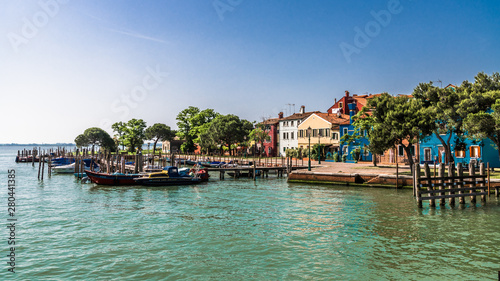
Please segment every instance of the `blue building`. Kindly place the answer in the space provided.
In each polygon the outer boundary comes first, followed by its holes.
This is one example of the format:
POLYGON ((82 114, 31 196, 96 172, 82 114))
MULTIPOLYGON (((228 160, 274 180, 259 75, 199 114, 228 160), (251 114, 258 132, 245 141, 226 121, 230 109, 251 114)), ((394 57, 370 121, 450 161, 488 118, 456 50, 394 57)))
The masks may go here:
MULTIPOLYGON (((340 144, 340 151, 339 155, 342 160, 343 155, 347 155, 347 162, 354 162, 355 160, 352 155, 351 152, 359 147, 361 154, 361 161, 372 161, 372 154, 367 149, 369 142, 367 138, 363 137, 350 144, 340 144)), ((356 114, 357 108, 356 102, 347 104, 348 112, 350 116, 350 120, 349 124, 340 124, 340 137, 341 137, 347 134, 352 136, 354 133, 354 129, 352 117, 356 114)), ((363 132, 363 135, 366 135, 366 132, 363 132)))
MULTIPOLYGON (((498 151, 496 147, 492 141, 488 139, 484 139, 478 142, 467 139, 466 138, 464 144, 457 148, 455 143, 456 135, 453 133, 450 144, 452 153, 455 163, 460 163, 467 165, 472 161, 476 163, 490 163, 490 168, 500 168, 500 161, 498 151)), ((430 136, 430 137, 420 141, 420 163, 436 164, 448 162, 442 144, 435 134, 430 136)), ((440 136, 444 139, 448 139, 449 134, 440 136)))

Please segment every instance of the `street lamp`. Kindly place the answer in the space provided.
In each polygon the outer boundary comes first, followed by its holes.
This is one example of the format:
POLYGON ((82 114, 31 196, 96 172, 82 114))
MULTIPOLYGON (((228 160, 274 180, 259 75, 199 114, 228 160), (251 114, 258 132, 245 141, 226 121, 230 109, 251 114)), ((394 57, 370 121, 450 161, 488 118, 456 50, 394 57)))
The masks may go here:
POLYGON ((308 160, 308 171, 311 171, 311 143, 310 145, 311 132, 312 130, 310 126, 307 129, 308 138, 309 138, 308 160))
POLYGON ((318 164, 321 164, 321 158, 320 160, 321 155, 320 142, 321 134, 321 130, 318 130, 318 164))

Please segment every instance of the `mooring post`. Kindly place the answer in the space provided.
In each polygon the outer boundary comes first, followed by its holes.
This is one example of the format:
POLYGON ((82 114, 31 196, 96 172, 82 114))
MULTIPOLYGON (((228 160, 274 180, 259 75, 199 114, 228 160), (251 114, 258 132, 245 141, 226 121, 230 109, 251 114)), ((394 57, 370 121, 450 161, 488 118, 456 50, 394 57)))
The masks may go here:
MULTIPOLYGON (((440 196, 444 196, 445 195, 444 188, 444 180, 442 180, 443 176, 444 178, 444 173, 445 167, 443 163, 440 163, 439 165, 438 174, 438 178, 440 178, 440 179, 439 181, 440 185, 439 189, 444 191, 442 192, 440 192, 440 196)), ((440 206, 444 206, 445 204, 445 200, 446 199, 442 198, 440 200, 440 206)))
MULTIPOLYGON (((485 169, 485 165, 482 161, 482 163, 480 163, 480 175, 482 176, 486 176, 485 169)), ((482 187, 481 190, 482 193, 485 193, 486 191, 486 186, 484 182, 485 180, 485 178, 481 178, 482 183, 481 184, 480 186, 482 187)), ((482 203, 486 203, 486 195, 481 195, 481 201, 482 203)))
MULTIPOLYGON (((424 171, 425 177, 427 180, 427 190, 430 191, 434 190, 434 188, 432 186, 432 176, 431 174, 429 165, 426 162, 424 165, 424 171)), ((429 203, 429 206, 433 208, 435 208, 435 199, 431 199, 429 203)))
MULTIPOLYGON (((453 189, 454 188, 455 174, 455 167, 453 162, 450 162, 448 166, 448 175, 450 178, 449 182, 450 184, 449 189, 453 189)), ((455 206, 455 198, 453 197, 451 198, 449 198, 449 202, 450 206, 455 206)), ((449 192, 450 195, 455 194, 455 192, 449 192)))
POLYGON ((419 208, 422 208, 422 204, 421 195, 419 191, 420 172, 420 165, 418 164, 415 165, 414 174, 414 196, 418 197, 417 198, 417 203, 419 208))
MULTIPOLYGON (((469 176, 471 176, 472 177, 470 183, 470 187, 474 189, 471 190, 470 189, 470 193, 475 193, 475 179, 473 178, 475 175, 475 168, 473 164, 474 163, 469 163, 469 176)), ((471 195, 471 203, 476 203, 476 198, 474 194, 472 197, 471 195)))
MULTIPOLYGON (((458 163, 458 176, 460 179, 460 184, 457 185, 457 188, 461 189, 462 188, 466 185, 461 184, 461 182, 464 182, 463 175, 463 167, 461 163, 458 163)), ((459 204, 465 204, 465 198, 464 196, 460 196, 459 199, 459 204)), ((459 190, 459 194, 463 194, 465 193, 461 190, 459 190)))
POLYGON ((253 171, 252 175, 254 182, 256 179, 256 164, 254 161, 253 165, 254 163, 253 167, 253 171))

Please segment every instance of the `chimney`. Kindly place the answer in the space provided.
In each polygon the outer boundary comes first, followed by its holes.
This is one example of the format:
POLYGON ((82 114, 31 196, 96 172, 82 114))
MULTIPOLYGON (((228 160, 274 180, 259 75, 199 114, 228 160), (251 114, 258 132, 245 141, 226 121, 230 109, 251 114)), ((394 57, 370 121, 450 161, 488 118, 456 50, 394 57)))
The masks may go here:
POLYGON ((345 92, 345 96, 348 97, 349 97, 349 91, 346 90, 345 92))
POLYGON ((305 112, 305 107, 306 106, 302 105, 299 112, 300 114, 304 114, 305 112))
POLYGON ((282 119, 283 117, 283 112, 280 112, 278 115, 279 119, 282 119))

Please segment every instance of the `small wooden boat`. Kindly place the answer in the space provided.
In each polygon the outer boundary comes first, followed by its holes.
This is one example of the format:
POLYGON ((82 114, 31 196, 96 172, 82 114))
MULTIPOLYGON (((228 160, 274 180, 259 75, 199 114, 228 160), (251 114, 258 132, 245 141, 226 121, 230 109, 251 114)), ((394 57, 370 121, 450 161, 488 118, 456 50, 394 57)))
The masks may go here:
POLYGON ((134 185, 138 184, 133 180, 144 175, 142 174, 129 174, 115 173, 111 174, 105 173, 93 172, 85 169, 85 172, 92 182, 97 184, 106 185, 134 185))
POLYGON ((207 181, 209 177, 207 169, 191 169, 188 175, 184 174, 180 174, 177 167, 171 166, 167 166, 160 172, 155 173, 151 173, 145 176, 133 179, 137 184, 149 186, 159 186, 182 185, 189 185, 207 181))

